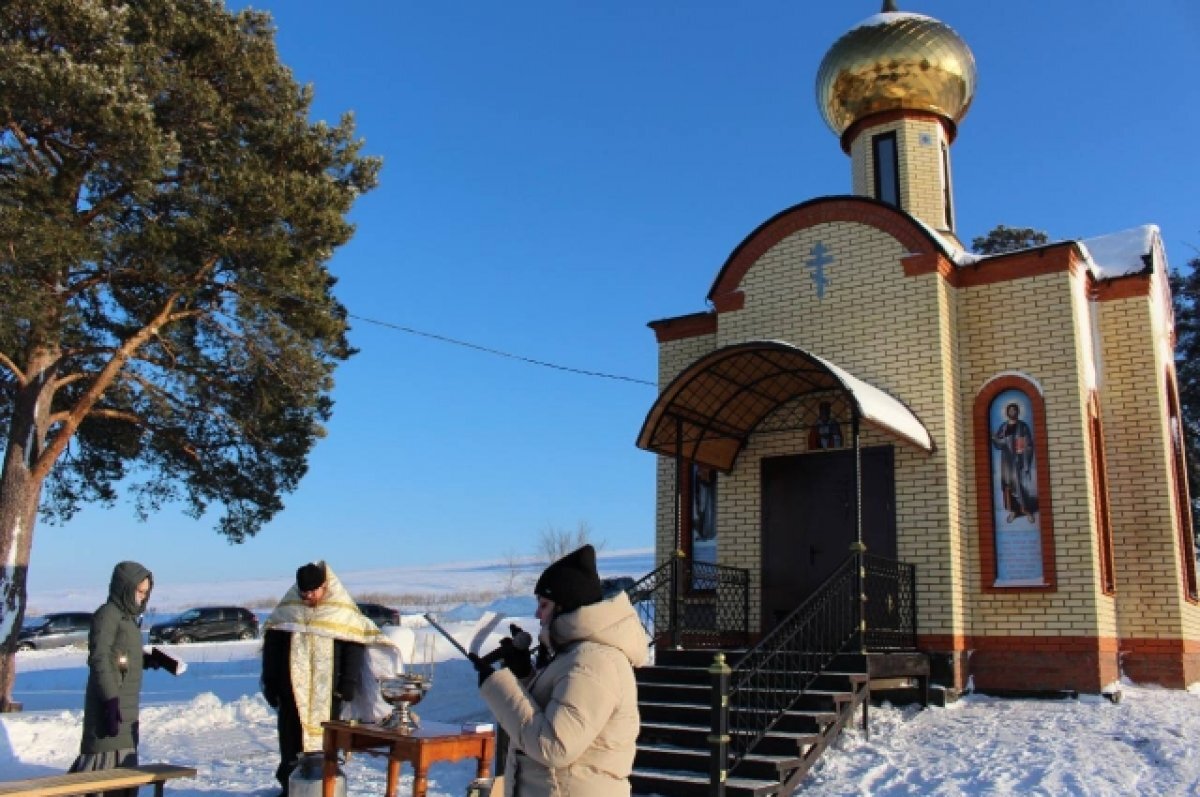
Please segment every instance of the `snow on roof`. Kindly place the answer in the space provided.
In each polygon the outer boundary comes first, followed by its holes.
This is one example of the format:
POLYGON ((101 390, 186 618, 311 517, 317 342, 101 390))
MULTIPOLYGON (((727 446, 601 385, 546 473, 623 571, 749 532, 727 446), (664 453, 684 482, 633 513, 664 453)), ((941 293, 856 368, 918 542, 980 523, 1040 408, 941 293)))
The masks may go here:
MULTIPOLYGON (((1089 271, 1097 281, 1105 281, 1146 271, 1163 259, 1160 232, 1156 224, 1148 224, 1130 229, 1091 238, 1073 241, 1081 251, 1089 271)), ((1002 257, 1012 252, 1006 252, 989 255, 974 254, 966 251, 915 216, 911 219, 921 226, 943 249, 957 266, 969 266, 991 258, 1002 257)), ((1058 241, 1048 245, 1062 244, 1066 241, 1058 241)))
POLYGON ((915 215, 909 214, 910 219, 924 229, 940 246, 956 265, 961 266, 973 265, 981 261, 984 257, 966 251, 951 239, 944 236, 915 215))
POLYGON ((837 377, 857 401, 863 418, 889 430, 921 447, 928 452, 933 451, 933 440, 927 429, 909 408, 893 396, 858 378, 828 360, 807 352, 809 357, 818 361, 837 377))
POLYGON ((1154 267, 1156 257, 1160 257, 1161 248, 1159 228, 1154 223, 1100 236, 1081 240, 1077 242, 1088 264, 1089 269, 1095 279, 1102 281, 1143 272, 1154 267))
POLYGON ((852 31, 860 28, 883 25, 906 18, 929 20, 934 19, 926 15, 908 12, 881 12, 873 15, 865 19, 850 29, 852 31))

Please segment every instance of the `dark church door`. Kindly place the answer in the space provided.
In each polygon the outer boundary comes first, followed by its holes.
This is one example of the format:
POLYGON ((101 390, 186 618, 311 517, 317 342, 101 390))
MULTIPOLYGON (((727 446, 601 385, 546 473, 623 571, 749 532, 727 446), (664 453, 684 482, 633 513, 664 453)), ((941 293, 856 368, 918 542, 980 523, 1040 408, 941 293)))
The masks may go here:
MULTIPOLYGON (((853 449, 762 459, 762 616, 764 633, 794 609, 849 557, 851 544, 856 540, 855 515, 855 474, 853 449)), ((896 558, 895 508, 892 446, 862 448, 863 490, 863 540, 870 554, 896 558)))

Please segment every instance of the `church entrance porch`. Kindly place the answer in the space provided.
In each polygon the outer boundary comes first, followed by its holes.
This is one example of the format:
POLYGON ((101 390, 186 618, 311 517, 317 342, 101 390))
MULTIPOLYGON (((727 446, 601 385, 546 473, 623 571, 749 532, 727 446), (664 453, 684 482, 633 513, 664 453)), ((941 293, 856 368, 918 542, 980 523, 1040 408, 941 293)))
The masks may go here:
MULTIPOLYGON (((814 592, 845 562, 857 540, 855 452, 848 449, 762 459, 762 556, 761 560, 762 630, 765 634, 814 592)), ((888 559, 896 559, 896 526, 892 446, 881 446, 861 449, 862 487, 862 541, 870 554, 888 559)))

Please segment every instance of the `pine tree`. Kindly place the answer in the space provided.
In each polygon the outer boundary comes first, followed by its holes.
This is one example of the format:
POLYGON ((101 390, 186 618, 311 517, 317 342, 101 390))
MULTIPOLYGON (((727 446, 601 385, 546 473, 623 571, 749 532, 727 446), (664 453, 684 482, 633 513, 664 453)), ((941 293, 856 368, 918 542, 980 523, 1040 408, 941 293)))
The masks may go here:
POLYGON ((1191 502, 1193 533, 1200 549, 1200 256, 1189 261, 1186 273, 1174 272, 1171 276, 1171 282, 1176 338, 1175 359, 1181 418, 1184 429, 1184 448, 1188 483, 1192 497, 1191 502))
POLYGON ((330 414, 333 369, 350 355, 345 308, 334 298, 327 260, 354 232, 346 217, 355 198, 375 186, 379 161, 363 156, 349 114, 336 125, 309 122, 311 88, 299 86, 276 54, 271 17, 252 10, 229 13, 217 0, 11 0, 0 6, 0 427, 0 562, 0 630, 0 710, 10 701, 16 640, 25 610, 26 578, 36 517, 65 521, 85 502, 113 503, 119 487, 131 489, 139 516, 178 501, 195 517, 219 505, 218 531, 236 543, 255 533, 274 515, 305 472, 308 454, 330 414))
POLYGON ((1029 228, 1011 228, 1004 225, 998 225, 985 236, 977 237, 972 240, 972 251, 978 254, 991 255, 1020 250, 1047 244, 1049 240, 1047 233, 1029 228))

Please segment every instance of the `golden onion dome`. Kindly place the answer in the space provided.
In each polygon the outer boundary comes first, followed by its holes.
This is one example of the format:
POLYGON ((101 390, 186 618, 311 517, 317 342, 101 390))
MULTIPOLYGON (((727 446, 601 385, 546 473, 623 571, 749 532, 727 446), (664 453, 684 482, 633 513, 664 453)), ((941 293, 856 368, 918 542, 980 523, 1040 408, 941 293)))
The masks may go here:
POLYGON ((893 110, 920 110, 934 113, 956 124, 965 116, 975 93, 976 69, 973 54, 956 32, 946 24, 927 16, 896 11, 893 3, 885 2, 884 11, 864 20, 836 41, 825 56, 818 71, 816 90, 821 113, 831 129, 840 136, 855 122, 875 113, 893 110))

